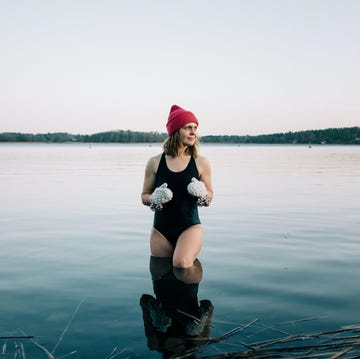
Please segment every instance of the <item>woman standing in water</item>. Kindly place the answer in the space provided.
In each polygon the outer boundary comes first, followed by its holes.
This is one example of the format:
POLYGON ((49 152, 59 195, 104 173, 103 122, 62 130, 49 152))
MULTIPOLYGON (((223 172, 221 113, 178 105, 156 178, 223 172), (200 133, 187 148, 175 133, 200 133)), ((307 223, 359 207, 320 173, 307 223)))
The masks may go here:
POLYGON ((176 105, 172 105, 168 119, 167 126, 168 137, 163 144, 163 152, 149 159, 146 166, 144 182, 141 197, 143 204, 149 206, 155 211, 153 225, 150 238, 150 248, 152 256, 161 257, 172 257, 174 267, 187 268, 192 266, 201 249, 203 241, 203 230, 198 213, 198 206, 208 206, 213 198, 213 192, 211 180, 211 171, 209 162, 205 157, 198 155, 198 143, 197 128, 199 123, 194 114, 176 105))

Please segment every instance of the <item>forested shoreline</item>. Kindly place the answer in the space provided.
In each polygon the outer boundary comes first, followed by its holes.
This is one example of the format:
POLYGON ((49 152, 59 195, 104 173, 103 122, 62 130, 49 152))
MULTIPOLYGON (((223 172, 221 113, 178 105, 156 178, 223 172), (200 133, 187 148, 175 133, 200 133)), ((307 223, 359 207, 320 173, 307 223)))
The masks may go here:
MULTIPOLYGON (((264 144, 360 144, 360 127, 347 127, 343 128, 331 128, 320 130, 313 130, 257 135, 209 135, 201 137, 201 142, 205 143, 264 144)), ((66 132, 29 134, 29 133, 8 132, 0 133, 0 142, 11 142, 66 143, 152 143, 163 142, 167 137, 166 133, 152 132, 145 132, 126 130, 121 130, 117 131, 110 131, 97 133, 89 135, 71 134, 66 132)))

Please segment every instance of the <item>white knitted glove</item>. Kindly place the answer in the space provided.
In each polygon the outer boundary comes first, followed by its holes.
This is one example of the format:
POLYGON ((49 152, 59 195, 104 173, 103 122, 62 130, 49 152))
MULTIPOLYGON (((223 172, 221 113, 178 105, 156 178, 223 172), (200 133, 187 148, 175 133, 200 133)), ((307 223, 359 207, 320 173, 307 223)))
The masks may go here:
POLYGON ((173 192, 168 188, 167 187, 167 183, 163 183, 161 186, 157 187, 151 195, 150 202, 150 208, 153 210, 162 210, 164 204, 170 201, 173 197, 173 192))
POLYGON ((189 194, 193 196, 198 198, 198 205, 203 206, 209 206, 210 202, 207 198, 208 192, 204 183, 205 182, 200 181, 193 177, 187 187, 187 190, 189 194))

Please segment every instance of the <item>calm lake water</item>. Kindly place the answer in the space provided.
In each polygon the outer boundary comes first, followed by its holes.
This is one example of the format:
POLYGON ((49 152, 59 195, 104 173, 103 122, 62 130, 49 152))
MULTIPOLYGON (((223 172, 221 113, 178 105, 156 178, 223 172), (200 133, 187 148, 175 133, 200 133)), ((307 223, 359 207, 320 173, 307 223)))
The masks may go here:
MULTIPOLYGON (((161 145, 132 145, 78 144, 0 144, 0 336, 33 335, 37 342, 60 357, 75 351, 71 358, 108 358, 112 352, 119 358, 160 358, 161 338, 147 331, 140 300, 144 293, 155 297, 149 266, 149 251, 148 240, 153 214, 140 200, 144 167, 148 158, 160 152, 161 145)), ((212 167, 215 197, 211 207, 198 209, 205 228, 205 243, 199 258, 203 268, 202 281, 191 288, 199 300, 209 299, 214 307, 209 335, 215 337, 257 318, 261 319, 252 329, 221 343, 205 348, 203 354, 241 349, 233 345, 240 341, 249 343, 280 335, 269 327, 290 333, 332 329, 360 322, 360 146, 313 146, 201 145, 201 153, 209 158, 212 167)), ((17 344, 22 343, 28 358, 45 358, 44 352, 28 339, 16 339, 17 344)), ((15 347, 14 340, 0 339, 0 348, 6 343, 9 359, 14 357, 15 347)))

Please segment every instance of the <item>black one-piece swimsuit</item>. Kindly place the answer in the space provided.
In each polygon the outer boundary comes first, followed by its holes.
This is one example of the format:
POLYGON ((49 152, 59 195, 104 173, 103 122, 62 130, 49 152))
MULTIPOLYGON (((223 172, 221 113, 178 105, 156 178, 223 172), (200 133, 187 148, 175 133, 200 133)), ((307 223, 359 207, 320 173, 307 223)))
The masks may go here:
POLYGON ((175 247, 177 241, 182 232, 193 225, 201 223, 199 217, 198 213, 197 198, 191 195, 187 191, 187 187, 193 177, 199 180, 199 175, 195 160, 192 156, 186 168, 182 171, 178 172, 174 172, 169 169, 166 163, 165 154, 163 153, 161 158, 156 176, 155 186, 158 187, 165 183, 167 183, 169 189, 173 192, 173 199, 164 205, 162 211, 155 211, 153 226, 159 232, 175 247))

